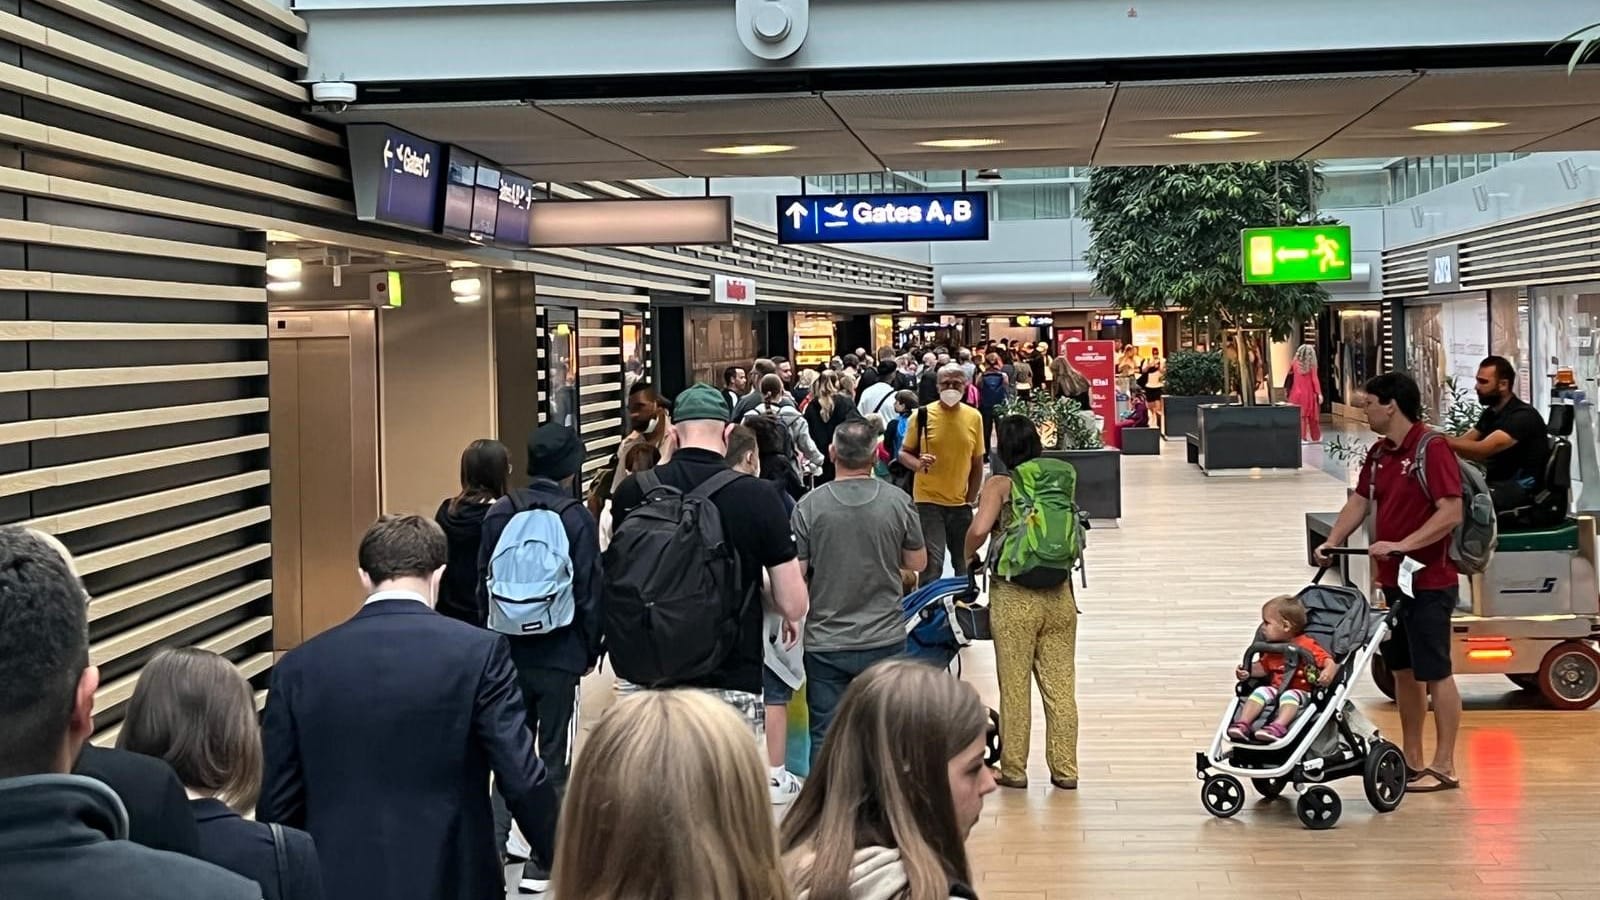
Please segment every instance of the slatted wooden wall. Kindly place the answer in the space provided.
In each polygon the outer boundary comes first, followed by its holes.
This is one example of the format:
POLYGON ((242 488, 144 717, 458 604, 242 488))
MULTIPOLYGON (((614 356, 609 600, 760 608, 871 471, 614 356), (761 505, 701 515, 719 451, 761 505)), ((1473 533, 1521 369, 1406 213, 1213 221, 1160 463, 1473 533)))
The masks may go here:
POLYGON ((90 593, 91 658, 103 671, 96 703, 99 742, 110 743, 143 664, 164 646, 198 645, 226 655, 259 687, 272 662, 264 220, 348 215, 339 136, 300 118, 306 90, 293 81, 306 60, 296 44, 305 24, 268 0, 150 0, 138 4, 90 0, 0 0, 0 519, 57 533, 74 552, 90 593))

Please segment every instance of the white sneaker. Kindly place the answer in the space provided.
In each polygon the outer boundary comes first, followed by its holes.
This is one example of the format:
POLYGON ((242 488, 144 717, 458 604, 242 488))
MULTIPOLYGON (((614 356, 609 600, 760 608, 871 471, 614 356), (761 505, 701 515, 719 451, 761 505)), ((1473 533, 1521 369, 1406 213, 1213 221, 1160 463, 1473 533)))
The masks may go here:
POLYGON ((508 836, 504 851, 506 856, 513 860, 526 861, 531 857, 531 848, 520 832, 520 828, 514 825, 508 836))
POLYGON ((785 769, 780 774, 769 776, 769 791, 772 805, 785 805, 791 802, 800 792, 802 785, 801 780, 785 769))

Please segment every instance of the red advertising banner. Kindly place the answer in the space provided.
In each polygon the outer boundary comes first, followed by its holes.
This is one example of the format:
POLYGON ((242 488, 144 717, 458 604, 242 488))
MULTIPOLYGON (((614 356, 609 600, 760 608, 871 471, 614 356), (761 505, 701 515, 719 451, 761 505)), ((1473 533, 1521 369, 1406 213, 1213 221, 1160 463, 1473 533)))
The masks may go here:
POLYGON ((1056 329, 1057 355, 1066 356, 1066 345, 1070 342, 1082 341, 1086 338, 1085 329, 1080 327, 1065 327, 1056 329))
POLYGON ((1115 388, 1115 341, 1070 341, 1062 346, 1067 361, 1089 380, 1091 387, 1090 394, 1092 411, 1103 419, 1107 426, 1114 427, 1117 420, 1115 388))

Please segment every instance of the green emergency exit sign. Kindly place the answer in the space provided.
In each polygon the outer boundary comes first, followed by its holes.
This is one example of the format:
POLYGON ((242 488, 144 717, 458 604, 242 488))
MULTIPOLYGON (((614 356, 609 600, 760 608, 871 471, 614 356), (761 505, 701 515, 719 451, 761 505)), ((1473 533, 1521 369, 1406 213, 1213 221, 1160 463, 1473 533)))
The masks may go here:
POLYGON ((1273 284, 1352 280, 1351 249, 1351 230, 1349 226, 1326 225, 1243 229, 1242 235, 1242 273, 1245 284, 1273 284))

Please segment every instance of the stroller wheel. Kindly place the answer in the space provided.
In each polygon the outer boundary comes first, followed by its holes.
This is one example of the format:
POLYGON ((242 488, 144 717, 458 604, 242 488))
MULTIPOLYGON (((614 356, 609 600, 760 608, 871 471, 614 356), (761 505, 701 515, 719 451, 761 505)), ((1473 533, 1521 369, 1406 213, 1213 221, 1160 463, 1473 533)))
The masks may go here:
POLYGON ((1201 797, 1203 805, 1208 812, 1219 818, 1228 818, 1239 812, 1244 802, 1244 787, 1237 778, 1227 774, 1216 774, 1207 777, 1203 784, 1201 797))
POLYGON ((985 738, 985 764, 992 768, 998 767, 1000 762, 1002 747, 998 712, 991 708, 988 712, 989 722, 985 738))
POLYGON ((1278 798, 1282 793, 1287 784, 1285 779, 1252 778, 1251 783, 1255 790, 1263 799, 1270 800, 1278 798))
POLYGON ((1399 748, 1387 741, 1374 741, 1371 747, 1365 764, 1363 782, 1367 798, 1372 807, 1380 813, 1388 813, 1398 807, 1405 793, 1406 785, 1406 766, 1403 754, 1399 748))
POLYGON ((1301 794, 1296 806, 1297 816, 1305 827, 1314 830, 1323 830, 1331 828, 1337 823, 1342 813, 1342 802, 1338 794, 1329 788, 1320 785, 1311 787, 1301 794))

